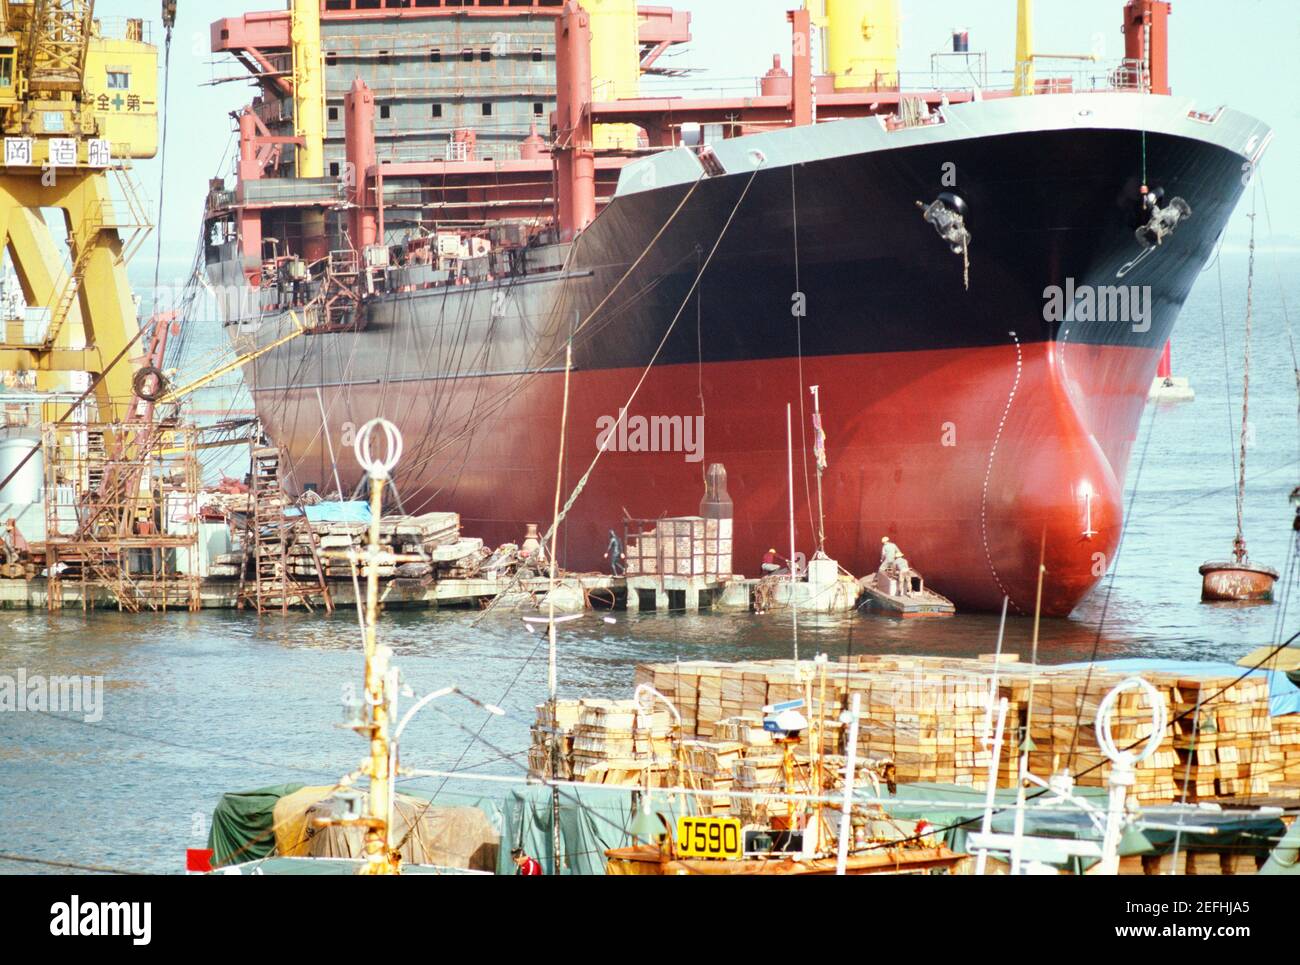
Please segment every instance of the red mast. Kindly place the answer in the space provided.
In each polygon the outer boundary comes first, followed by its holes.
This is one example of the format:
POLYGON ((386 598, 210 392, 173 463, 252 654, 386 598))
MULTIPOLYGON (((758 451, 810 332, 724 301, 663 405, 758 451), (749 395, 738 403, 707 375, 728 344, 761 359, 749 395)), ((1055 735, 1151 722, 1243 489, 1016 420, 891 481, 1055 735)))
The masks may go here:
POLYGON ((805 126, 813 123, 813 83, 811 41, 811 15, 806 6, 787 12, 787 19, 792 25, 793 40, 792 61, 792 76, 791 121, 794 126, 805 126))
POLYGON ((572 241, 596 216, 595 159, 592 128, 591 37, 589 16, 575 0, 568 0, 556 24, 556 55, 557 103, 553 141, 557 167, 559 220, 561 238, 572 241))
POLYGON ((1126 57, 1129 61, 1141 63, 1146 81, 1146 89, 1153 94, 1167 95, 1171 93, 1168 74, 1168 20, 1171 10, 1171 3, 1166 0, 1129 0, 1125 7, 1123 31, 1125 38, 1126 57))
POLYGON ((344 99, 345 144, 348 169, 345 183, 348 202, 352 205, 348 216, 352 247, 359 252, 377 242, 376 202, 369 188, 370 171, 376 166, 375 130, 374 126, 375 104, 373 93, 361 78, 356 78, 344 99))

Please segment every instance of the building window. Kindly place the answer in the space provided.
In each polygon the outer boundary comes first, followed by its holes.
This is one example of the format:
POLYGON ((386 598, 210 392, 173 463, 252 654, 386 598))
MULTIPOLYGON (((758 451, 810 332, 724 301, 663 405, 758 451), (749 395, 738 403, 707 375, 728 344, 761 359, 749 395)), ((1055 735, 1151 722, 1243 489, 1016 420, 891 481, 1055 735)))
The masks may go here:
POLYGON ((441 50, 435 48, 430 51, 429 58, 430 63, 441 63, 442 58, 441 55, 441 50))
POLYGON ((542 50, 539 48, 534 48, 531 55, 532 61, 539 64, 543 58, 542 50))
POLYGON ((118 89, 120 90, 129 89, 130 85, 130 75, 128 71, 110 70, 107 73, 107 85, 108 89, 118 89))
POLYGON ((386 65, 391 64, 392 60, 390 51, 386 50, 380 50, 378 53, 378 62, 382 65, 386 65))
POLYGON ((381 119, 390 119, 390 105, 386 104, 382 104, 379 109, 381 119))
POLYGON ((439 103, 433 103, 431 109, 431 116, 434 118, 442 118, 442 105, 439 103))
POLYGON ((465 62, 472 62, 474 57, 473 50, 465 47, 462 52, 462 60, 465 62))
POLYGON ((544 111, 544 104, 541 102, 535 102, 533 106, 533 112, 535 116, 539 116, 543 115, 544 111))
POLYGON ((325 64, 328 66, 334 66, 337 61, 337 52, 333 51, 327 51, 325 55, 325 64))
POLYGON ((482 115, 485 117, 492 116, 493 110, 493 106, 491 102, 484 102, 482 105, 482 115))
POLYGON ((331 162, 329 166, 330 177, 338 177, 340 173, 340 166, 339 162, 331 162))
POLYGON ((486 48, 480 51, 480 61, 486 63, 492 61, 492 53, 490 49, 486 48))
POLYGON ((337 121, 339 116, 337 107, 333 106, 328 108, 328 119, 331 121, 337 121))

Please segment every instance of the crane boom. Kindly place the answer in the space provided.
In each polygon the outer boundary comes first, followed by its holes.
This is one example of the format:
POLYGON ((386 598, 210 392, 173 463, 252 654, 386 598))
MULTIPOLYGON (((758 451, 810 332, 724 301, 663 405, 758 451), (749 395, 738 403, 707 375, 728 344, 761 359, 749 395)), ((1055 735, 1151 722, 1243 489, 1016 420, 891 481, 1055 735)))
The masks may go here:
POLYGON ((83 90, 87 52, 92 29, 94 0, 36 0, 31 5, 30 19, 27 28, 27 83, 29 91, 34 94, 65 92, 79 93, 83 90))

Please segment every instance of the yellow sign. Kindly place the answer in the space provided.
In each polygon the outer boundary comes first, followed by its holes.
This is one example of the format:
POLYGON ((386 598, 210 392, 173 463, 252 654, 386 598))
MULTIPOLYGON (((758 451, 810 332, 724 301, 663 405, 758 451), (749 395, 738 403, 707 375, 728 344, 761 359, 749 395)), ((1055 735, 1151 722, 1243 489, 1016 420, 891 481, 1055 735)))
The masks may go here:
POLYGON ((743 841, 741 820, 730 817, 696 817, 680 816, 677 823, 676 855, 683 858, 738 859, 743 857, 742 848, 743 841))

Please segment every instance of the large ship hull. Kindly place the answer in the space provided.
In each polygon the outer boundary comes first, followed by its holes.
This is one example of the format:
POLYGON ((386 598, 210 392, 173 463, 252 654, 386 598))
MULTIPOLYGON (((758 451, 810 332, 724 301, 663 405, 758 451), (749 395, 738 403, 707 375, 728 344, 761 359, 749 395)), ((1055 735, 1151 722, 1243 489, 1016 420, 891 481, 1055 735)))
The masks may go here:
MULTIPOLYGON (((629 167, 615 199, 577 241, 562 274, 385 294, 370 301, 358 331, 299 337, 252 363, 248 381, 268 433, 290 451, 295 485, 334 489, 326 425, 346 489, 360 477, 346 444, 350 429, 381 413, 400 424, 409 445, 396 481, 406 510, 449 509, 461 512, 465 531, 494 542, 520 539, 526 523, 548 521, 555 494, 564 392, 564 345, 572 336, 573 358, 562 472, 564 495, 581 486, 561 533, 561 561, 570 568, 595 568, 623 518, 690 514, 699 498, 706 464, 724 462, 736 509, 735 568, 754 571, 764 549, 787 544, 786 405, 794 407, 796 542, 804 553, 814 549, 818 516, 809 387, 818 385, 830 463, 822 481, 826 550, 854 572, 874 568, 881 535, 892 535, 933 587, 966 608, 1033 610, 1040 560, 1044 568, 1043 613, 1066 615, 1105 573, 1123 532, 1123 481, 1152 373, 1181 306, 1243 189, 1242 165, 1263 147, 1267 128, 1232 111, 1197 120, 1186 101, 1137 95, 1027 97, 950 107, 944 124, 889 133, 879 120, 849 121, 737 139, 715 146, 726 174, 705 178, 690 152, 676 151, 629 167), (1187 202, 1192 213, 1158 249, 1144 249, 1135 238, 1144 163, 1147 183, 1187 202), (968 206, 969 260, 951 252, 916 208, 944 192, 958 194, 968 206), (1101 318, 1052 303, 1052 285, 1069 294, 1123 287, 1132 291, 1130 311, 1101 318), (627 411, 589 478, 584 475, 624 406, 627 411), (654 438, 636 435, 640 417, 654 438)), ((242 349, 266 344, 284 330, 283 312, 271 310, 230 327, 242 349)), ((239 266, 217 261, 209 272, 233 280, 239 266)))

